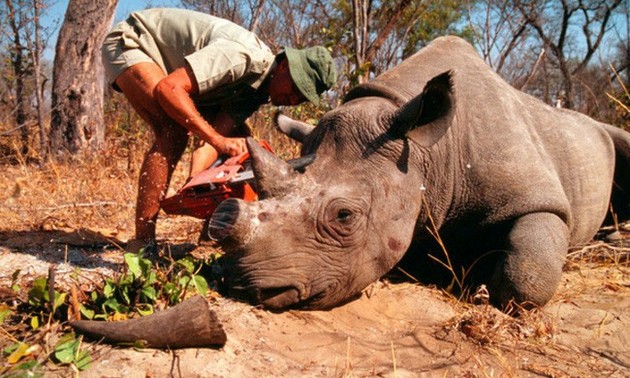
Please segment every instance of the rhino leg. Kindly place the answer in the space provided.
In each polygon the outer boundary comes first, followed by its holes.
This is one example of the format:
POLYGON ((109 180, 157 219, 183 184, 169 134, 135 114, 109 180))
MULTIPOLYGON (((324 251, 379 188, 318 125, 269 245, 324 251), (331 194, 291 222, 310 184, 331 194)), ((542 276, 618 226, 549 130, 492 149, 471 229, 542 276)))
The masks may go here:
POLYGON ((604 224, 614 224, 616 220, 620 222, 630 219, 630 137, 628 133, 619 128, 608 125, 604 125, 606 130, 613 140, 615 148, 615 174, 612 189, 611 201, 612 205, 612 210, 618 218, 616 219, 608 218, 604 224))
POLYGON ((506 253, 499 261, 491 280, 489 289, 492 301, 499 307, 505 307, 512 300, 527 307, 533 305, 541 306, 548 302, 555 292, 559 284, 568 247, 568 229, 566 225, 557 215, 550 213, 532 213, 516 219, 508 235, 506 253))

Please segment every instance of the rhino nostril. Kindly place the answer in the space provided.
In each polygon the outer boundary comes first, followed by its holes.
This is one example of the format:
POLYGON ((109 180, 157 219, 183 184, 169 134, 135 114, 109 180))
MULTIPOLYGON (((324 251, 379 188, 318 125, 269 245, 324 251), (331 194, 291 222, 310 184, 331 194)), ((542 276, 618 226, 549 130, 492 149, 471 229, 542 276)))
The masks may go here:
POLYGON ((223 240, 231 234, 233 227, 237 220, 240 213, 240 208, 238 200, 232 199, 227 199, 219 205, 210 219, 208 230, 209 237, 214 240, 217 241, 223 240))

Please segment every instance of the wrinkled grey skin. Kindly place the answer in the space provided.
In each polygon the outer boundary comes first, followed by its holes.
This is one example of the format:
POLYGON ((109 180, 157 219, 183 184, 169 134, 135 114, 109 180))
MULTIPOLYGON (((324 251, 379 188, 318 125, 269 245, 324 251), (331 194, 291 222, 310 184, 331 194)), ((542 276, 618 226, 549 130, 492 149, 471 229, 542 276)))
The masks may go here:
POLYGON ((627 180, 630 135, 575 112, 555 109, 509 86, 480 59, 472 47, 457 37, 442 37, 369 84, 354 88, 346 97, 344 104, 324 115, 314 130, 281 116, 278 126, 304 142, 302 154, 316 154, 315 162, 300 173, 248 140, 262 200, 252 203, 232 199, 222 202, 211 221, 211 235, 223 242, 226 255, 228 286, 272 310, 293 307, 327 309, 351 299, 369 284, 383 276, 403 259, 430 276, 448 272, 425 254, 447 261, 429 230, 438 229, 456 272, 466 269, 469 283, 487 283, 492 302, 502 307, 511 300, 543 306, 557 289, 568 246, 591 240, 607 215, 614 173, 616 145, 618 171, 613 201, 620 216, 627 216, 628 200, 622 189, 627 180))

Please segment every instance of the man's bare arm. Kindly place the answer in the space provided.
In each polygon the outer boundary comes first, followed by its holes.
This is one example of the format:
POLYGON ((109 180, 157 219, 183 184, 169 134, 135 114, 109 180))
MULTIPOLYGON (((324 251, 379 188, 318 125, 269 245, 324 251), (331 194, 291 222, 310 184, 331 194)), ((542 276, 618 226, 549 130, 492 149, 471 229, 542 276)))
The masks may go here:
POLYGON ((183 127, 196 135, 217 149, 220 153, 224 153, 233 156, 240 154, 246 150, 244 139, 240 138, 227 138, 218 133, 213 126, 204 119, 197 109, 191 97, 193 95, 197 94, 199 90, 193 74, 189 67, 185 66, 176 70, 167 76, 158 83, 155 89, 155 98, 166 113, 183 127))

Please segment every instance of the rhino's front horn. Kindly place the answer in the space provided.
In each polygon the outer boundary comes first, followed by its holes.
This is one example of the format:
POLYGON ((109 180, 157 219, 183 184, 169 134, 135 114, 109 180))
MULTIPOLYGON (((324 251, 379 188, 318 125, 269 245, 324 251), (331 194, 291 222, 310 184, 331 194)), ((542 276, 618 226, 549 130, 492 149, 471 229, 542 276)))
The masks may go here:
POLYGON ((295 182, 297 174, 291 165, 261 147, 252 137, 246 139, 247 148, 252 159, 252 166, 257 186, 258 195, 260 199, 282 196, 292 189, 295 182))

